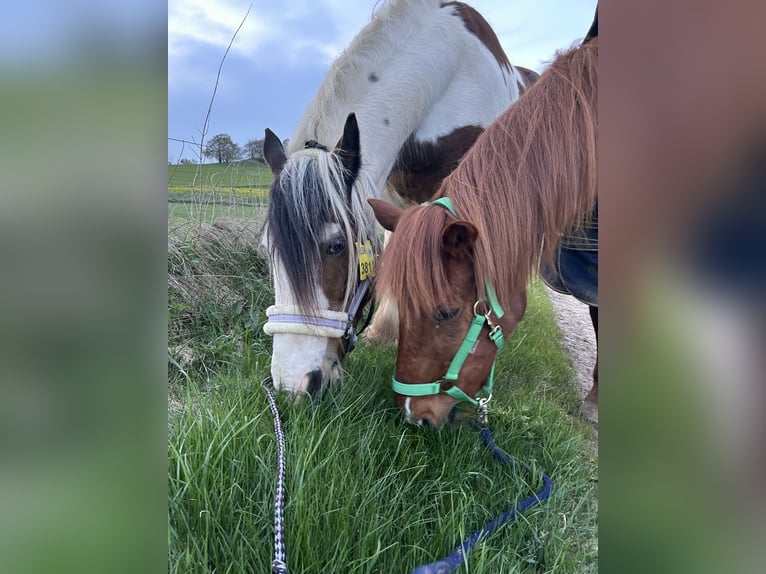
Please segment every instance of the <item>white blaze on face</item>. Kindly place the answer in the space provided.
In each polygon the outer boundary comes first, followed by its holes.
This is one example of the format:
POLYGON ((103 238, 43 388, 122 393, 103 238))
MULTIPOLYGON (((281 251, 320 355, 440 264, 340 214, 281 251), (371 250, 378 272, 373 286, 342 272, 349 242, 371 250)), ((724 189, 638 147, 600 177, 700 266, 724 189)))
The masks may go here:
POLYGON ((415 424, 415 422, 412 416, 412 413, 410 405, 411 397, 408 396, 405 400, 404 405, 404 409, 405 413, 406 421, 411 424, 415 424))
MULTIPOLYGON (((323 381, 331 376, 333 367, 337 368, 334 360, 328 360, 328 338, 314 335, 283 333, 274 333, 273 338, 273 346, 271 368, 272 379, 276 388, 289 390, 296 393, 307 391, 310 382, 309 375, 312 371, 321 370, 323 381)), ((291 288, 280 259, 277 257, 272 270, 274 280, 275 306, 293 306, 298 304, 291 288)), ((317 303, 317 310, 325 310, 329 308, 329 302, 322 289, 318 278, 305 278, 314 282, 315 299, 317 303)), ((334 224, 325 226, 322 236, 325 240, 338 232, 340 227, 334 224)))
MULTIPOLYGON (((274 333, 273 338, 273 346, 271 368, 272 377, 275 387, 289 390, 295 392, 307 391, 309 382, 308 374, 312 371, 321 369, 327 349, 328 338, 310 335, 283 333, 274 333)), ((297 303, 288 282, 281 263, 277 259, 273 269, 276 305, 296 305, 297 303)), ((315 286, 318 304, 323 308, 327 308, 327 300, 318 284, 315 286)))

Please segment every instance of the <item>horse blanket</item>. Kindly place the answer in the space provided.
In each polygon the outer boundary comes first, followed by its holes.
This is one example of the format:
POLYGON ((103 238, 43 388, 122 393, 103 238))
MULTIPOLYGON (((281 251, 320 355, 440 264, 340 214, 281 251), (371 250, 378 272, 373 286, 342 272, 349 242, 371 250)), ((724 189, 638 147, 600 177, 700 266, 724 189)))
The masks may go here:
POLYGON ((557 246, 553 263, 541 269, 541 275, 548 286, 555 291, 573 296, 582 302, 592 306, 598 306, 598 204, 585 219, 575 232, 570 234, 562 235, 557 246))

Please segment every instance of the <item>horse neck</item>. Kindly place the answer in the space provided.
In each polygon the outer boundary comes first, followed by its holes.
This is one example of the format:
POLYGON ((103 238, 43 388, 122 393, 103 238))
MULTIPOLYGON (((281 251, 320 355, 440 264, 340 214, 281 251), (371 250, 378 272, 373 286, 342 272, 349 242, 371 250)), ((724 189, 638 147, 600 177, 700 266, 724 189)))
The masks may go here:
POLYGON ((408 38, 423 25, 433 10, 439 8, 440 0, 398 0, 385 4, 334 61, 319 87, 316 95, 305 111, 291 139, 289 152, 298 151, 305 140, 314 139, 328 146, 336 141, 348 114, 359 110, 352 109, 364 101, 375 86, 371 78, 378 78, 382 71, 396 55, 402 43, 402 38, 408 38))
POLYGON ((476 251, 477 289, 482 288, 483 277, 489 277, 500 290, 507 287, 506 294, 521 291, 542 257, 547 260, 552 256, 559 235, 577 225, 593 206, 597 195, 596 137, 597 133, 597 51, 593 47, 576 49, 561 55, 534 85, 530 91, 502 115, 482 134, 455 171, 444 180, 440 193, 451 198, 458 213, 480 229, 476 251))
POLYGON ((370 192, 372 197, 381 197, 388 177, 405 142, 414 135, 421 141, 433 141, 464 125, 477 125, 484 128, 519 96, 518 81, 521 77, 513 68, 502 68, 466 28, 461 20, 443 8, 440 0, 398 0, 385 6, 336 60, 304 114, 290 142, 289 153, 299 149, 305 141, 313 139, 330 147, 338 140, 347 115, 356 112, 360 130, 363 168, 371 181, 370 192), (435 51, 423 51, 422 42, 430 40, 427 35, 432 33, 435 51), (480 101, 482 105, 466 105, 467 101, 480 101), (445 30, 450 32, 448 42, 444 40, 445 30))

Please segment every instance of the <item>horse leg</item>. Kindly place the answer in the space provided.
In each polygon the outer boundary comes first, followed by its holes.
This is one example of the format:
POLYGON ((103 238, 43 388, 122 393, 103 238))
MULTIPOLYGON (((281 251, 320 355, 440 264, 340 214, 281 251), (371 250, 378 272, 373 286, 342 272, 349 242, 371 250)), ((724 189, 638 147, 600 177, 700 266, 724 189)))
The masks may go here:
POLYGON ((594 306, 589 306, 589 309, 596 337, 597 351, 597 355, 596 362, 593 373, 593 385, 585 400, 593 404, 597 407, 598 403, 598 307, 594 306))
MULTIPOLYGON (((398 310, 394 302, 387 298, 383 298, 379 302, 371 323, 367 330, 365 335, 367 340, 379 344, 396 344, 398 337, 398 310)), ((386 230, 384 233, 384 250, 392 233, 386 230)))

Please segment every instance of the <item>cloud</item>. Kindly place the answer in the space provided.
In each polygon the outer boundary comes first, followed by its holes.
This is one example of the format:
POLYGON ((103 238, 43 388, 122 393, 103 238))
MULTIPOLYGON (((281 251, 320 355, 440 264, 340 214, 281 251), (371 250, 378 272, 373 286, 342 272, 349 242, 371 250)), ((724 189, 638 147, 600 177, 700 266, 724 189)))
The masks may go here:
MULTIPOLYGON (((329 64, 350 42, 353 37, 371 18, 384 1, 350 2, 346 0, 293 0, 287 3, 271 0, 170 0, 168 7, 168 55, 171 62, 211 47, 219 49, 221 56, 249 8, 250 12, 232 47, 232 52, 256 63, 263 61, 294 67, 308 60, 314 64, 329 64)), ((557 1, 547 0, 532 4, 509 3, 505 0, 478 0, 473 4, 489 20, 509 54, 529 47, 538 54, 538 59, 552 55, 552 50, 542 49, 550 54, 540 55, 541 44, 562 47, 562 32, 571 42, 571 19, 590 22, 593 0, 579 0, 569 5, 557 1), (559 15, 551 19, 552 11, 559 15)), ((582 36, 588 27, 584 22, 582 36)))
POLYGON ((209 82, 211 70, 206 70, 203 78, 199 69, 202 59, 207 67, 214 57, 219 62, 250 6, 250 11, 231 48, 229 57, 243 59, 260 68, 293 68, 306 65, 328 66, 347 44, 359 28, 359 6, 352 8, 338 1, 294 0, 288 4, 273 1, 255 0, 251 7, 250 0, 171 0, 168 6, 168 84, 171 89, 198 85, 200 81, 209 82))
MULTIPOLYGON (((242 120, 224 119, 235 112, 261 127, 267 125, 281 134, 289 134, 297 122, 297 116, 313 95, 332 62, 350 43, 355 35, 366 25, 386 0, 289 0, 168 0, 168 74, 170 129, 175 136, 183 137, 205 112, 215 81, 218 66, 231 38, 251 4, 250 13, 227 57, 216 97, 218 105, 212 119, 237 139, 236 127, 242 120)), ((484 15, 496 32, 512 63, 538 69, 559 50, 584 35, 591 22, 596 0, 537 0, 533 2, 498 0, 470 0, 471 5, 484 15)), ((252 137, 247 131, 243 137, 252 137)))
POLYGON ((258 52, 261 47, 279 33, 277 27, 270 24, 265 16, 252 7, 248 15, 249 0, 170 0, 168 6, 168 89, 196 88, 209 85, 217 67, 236 31, 247 13, 247 17, 232 46, 229 57, 238 55, 247 57, 258 52))
MULTIPOLYGON (((168 6, 168 50, 169 58, 182 57, 199 45, 218 47, 224 50, 247 13, 249 3, 235 0, 171 0, 168 6)), ((246 54, 255 52, 261 44, 274 37, 276 26, 271 26, 256 9, 251 9, 249 14, 232 47, 233 51, 246 54)))

